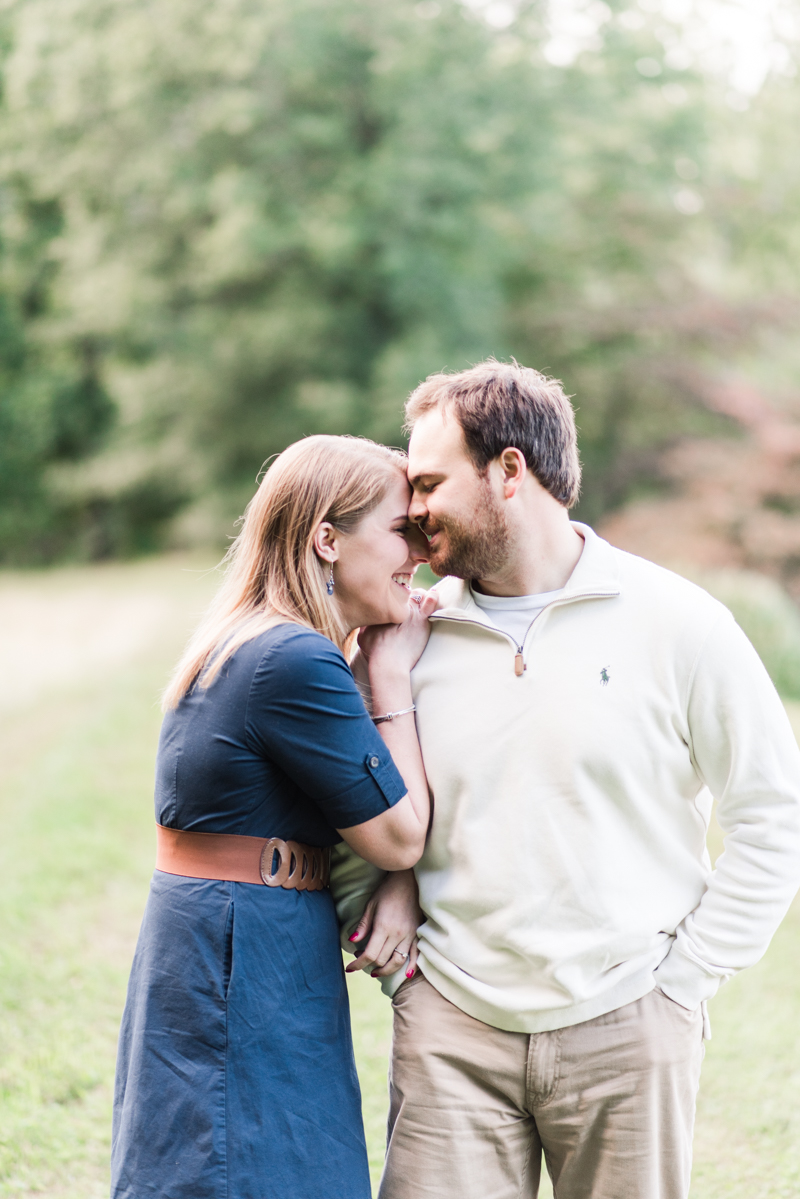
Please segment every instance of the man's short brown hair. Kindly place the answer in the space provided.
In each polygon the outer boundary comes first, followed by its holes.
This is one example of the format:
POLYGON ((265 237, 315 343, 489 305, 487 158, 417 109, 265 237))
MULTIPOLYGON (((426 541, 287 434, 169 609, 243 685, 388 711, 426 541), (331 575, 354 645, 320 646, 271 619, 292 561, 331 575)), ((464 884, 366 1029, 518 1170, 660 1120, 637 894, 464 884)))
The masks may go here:
POLYGON ((507 364, 490 359, 469 369, 456 373, 440 373, 429 376, 411 395, 406 404, 406 427, 409 432, 422 414, 436 408, 452 412, 462 428, 468 453, 480 473, 507 448, 516 448, 523 454, 528 467, 543 487, 566 508, 572 507, 578 499, 581 475, 578 453, 574 412, 560 382, 515 362, 507 364))

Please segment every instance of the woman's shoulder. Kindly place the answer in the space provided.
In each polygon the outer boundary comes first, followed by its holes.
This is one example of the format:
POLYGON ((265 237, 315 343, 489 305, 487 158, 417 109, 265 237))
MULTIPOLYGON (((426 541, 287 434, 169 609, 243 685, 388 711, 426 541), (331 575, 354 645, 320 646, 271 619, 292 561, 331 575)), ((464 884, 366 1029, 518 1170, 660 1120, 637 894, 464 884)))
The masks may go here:
POLYGON ((253 639, 252 651, 258 675, 290 672, 296 678, 319 672, 344 671, 350 673, 342 651, 325 635, 311 628, 290 622, 273 626, 253 639))
POLYGON ((253 639, 256 646, 264 653, 305 656, 310 653, 329 653, 333 656, 345 660, 340 649, 326 636, 313 628, 290 621, 286 621, 270 627, 253 639))
POLYGON ((254 650, 249 697, 249 713, 255 720, 258 712, 271 714, 304 711, 350 713, 363 711, 363 703, 351 671, 341 650, 325 636, 311 629, 287 624, 268 631, 260 636, 254 650))

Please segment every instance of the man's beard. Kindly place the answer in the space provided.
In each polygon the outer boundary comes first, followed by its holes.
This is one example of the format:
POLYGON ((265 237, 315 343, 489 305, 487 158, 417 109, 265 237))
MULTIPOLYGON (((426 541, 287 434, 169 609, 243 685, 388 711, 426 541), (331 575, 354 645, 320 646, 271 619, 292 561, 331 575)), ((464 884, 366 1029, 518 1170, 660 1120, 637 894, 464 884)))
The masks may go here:
POLYGON ((449 575, 468 580, 488 578, 497 573, 507 561, 509 540, 509 533, 503 511, 496 502, 488 480, 484 480, 476 514, 469 520, 451 518, 434 521, 429 518, 420 525, 428 537, 441 530, 444 545, 431 550, 430 567, 440 578, 449 575))

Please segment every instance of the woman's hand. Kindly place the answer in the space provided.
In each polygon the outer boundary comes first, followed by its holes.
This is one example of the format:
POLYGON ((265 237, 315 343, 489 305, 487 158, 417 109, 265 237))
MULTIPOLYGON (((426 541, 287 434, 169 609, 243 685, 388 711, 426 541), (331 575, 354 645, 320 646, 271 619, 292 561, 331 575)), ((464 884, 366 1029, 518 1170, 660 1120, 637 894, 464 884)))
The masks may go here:
POLYGON ((352 943, 365 942, 356 959, 345 968, 348 973, 358 970, 370 970, 373 977, 383 977, 394 973, 405 964, 405 977, 411 977, 415 970, 418 956, 417 929, 425 918, 419 906, 417 883, 412 869, 388 874, 371 898, 357 927, 350 939, 352 943))
POLYGON ((410 672, 423 652, 430 633, 428 619, 438 606, 438 597, 435 591, 416 590, 411 593, 408 606, 408 613, 403 623, 370 626, 362 628, 358 636, 358 644, 371 670, 388 667, 410 672))

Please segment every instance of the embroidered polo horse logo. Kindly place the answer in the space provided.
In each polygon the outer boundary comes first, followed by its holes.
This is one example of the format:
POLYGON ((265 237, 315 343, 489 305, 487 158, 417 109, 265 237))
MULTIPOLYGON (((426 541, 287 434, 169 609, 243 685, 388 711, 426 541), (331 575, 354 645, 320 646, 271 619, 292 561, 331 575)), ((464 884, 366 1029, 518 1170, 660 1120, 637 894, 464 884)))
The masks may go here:
POLYGON ((602 668, 600 672, 600 682, 602 686, 607 686, 610 680, 609 669, 608 665, 607 667, 602 668))

